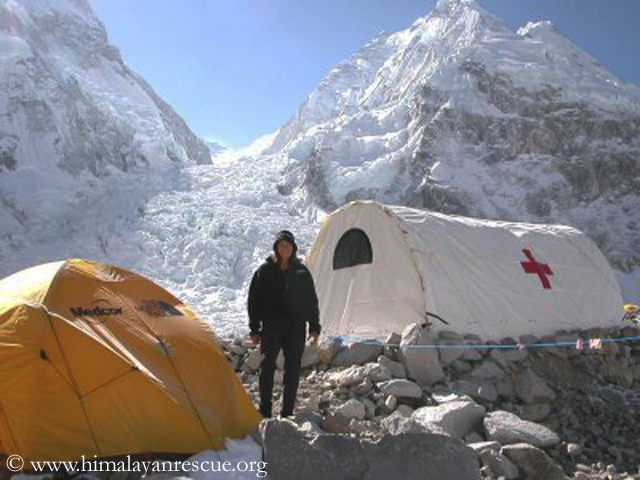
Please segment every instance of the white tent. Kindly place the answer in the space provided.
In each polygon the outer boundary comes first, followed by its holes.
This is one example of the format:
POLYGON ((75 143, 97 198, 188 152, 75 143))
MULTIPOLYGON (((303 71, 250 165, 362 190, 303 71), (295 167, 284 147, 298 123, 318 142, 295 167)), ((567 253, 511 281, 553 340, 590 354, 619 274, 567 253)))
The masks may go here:
POLYGON ((567 226, 500 222, 445 215, 427 211, 360 201, 345 205, 326 218, 308 256, 308 263, 316 282, 320 304, 322 324, 327 333, 354 336, 383 336, 391 332, 401 332, 407 324, 430 322, 434 331, 451 330, 464 334, 475 334, 486 340, 527 334, 542 335, 557 331, 618 324, 621 317, 622 300, 619 286, 607 261, 594 243, 582 232, 567 226), (443 318, 448 326, 428 313, 443 318))

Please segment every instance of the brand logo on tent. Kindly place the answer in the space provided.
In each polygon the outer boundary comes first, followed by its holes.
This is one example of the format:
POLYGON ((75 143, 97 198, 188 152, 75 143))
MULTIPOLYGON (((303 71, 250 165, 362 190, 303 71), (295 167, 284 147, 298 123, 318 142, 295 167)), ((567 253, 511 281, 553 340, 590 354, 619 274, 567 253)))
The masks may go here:
POLYGON ((179 316, 183 316, 182 312, 169 303, 159 300, 144 300, 142 304, 136 307, 136 310, 144 313, 152 317, 162 317, 179 316))
POLYGON ((548 264, 538 262, 534 257, 530 249, 523 249, 522 252, 524 253, 528 260, 527 262, 520 262, 522 266, 526 273, 531 274, 537 274, 541 282, 544 289, 550 289, 552 288, 548 278, 546 277, 549 275, 554 275, 548 264))
POLYGON ((122 308, 118 307, 111 307, 108 301, 103 299, 99 299, 91 303, 97 306, 88 308, 80 307, 71 307, 70 310, 75 317, 98 317, 120 315, 122 314, 122 308))

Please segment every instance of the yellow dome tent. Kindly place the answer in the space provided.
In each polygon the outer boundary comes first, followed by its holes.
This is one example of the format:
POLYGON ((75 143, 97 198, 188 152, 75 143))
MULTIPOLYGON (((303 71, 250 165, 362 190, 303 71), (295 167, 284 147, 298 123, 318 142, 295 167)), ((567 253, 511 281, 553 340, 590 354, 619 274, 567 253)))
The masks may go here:
POLYGON ((17 273, 0 281, 0 454, 22 456, 25 461, 71 460, 139 453, 193 453, 208 449, 225 449, 224 437, 242 438, 257 426, 261 419, 222 351, 213 332, 195 313, 166 291, 149 280, 122 268, 81 260, 69 260, 41 265, 17 273))

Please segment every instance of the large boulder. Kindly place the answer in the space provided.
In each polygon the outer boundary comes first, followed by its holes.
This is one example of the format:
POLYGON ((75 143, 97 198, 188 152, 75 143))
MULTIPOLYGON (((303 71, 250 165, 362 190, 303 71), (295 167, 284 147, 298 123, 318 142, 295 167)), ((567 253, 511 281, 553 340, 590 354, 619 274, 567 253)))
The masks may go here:
POLYGON ((309 479, 316 480, 387 480, 391 478, 401 478, 405 480, 481 480, 475 452, 460 441, 446 436, 419 433, 384 436, 376 442, 343 435, 317 435, 309 442, 290 420, 269 419, 263 422, 260 428, 268 478, 279 480, 309 479))
POLYGON ((423 328, 418 324, 413 323, 407 326, 402 334, 402 339, 400 343, 400 352, 401 358, 411 378, 415 379, 418 383, 424 386, 431 385, 445 378, 444 372, 441 366, 437 350, 433 348, 422 348, 422 346, 435 344, 435 340, 428 330, 423 328))
POLYGON ((517 415, 504 411, 495 411, 487 414, 484 419, 484 426, 487 439, 497 441, 504 445, 508 444, 527 443, 539 447, 550 447, 558 444, 560 440, 557 434, 548 428, 542 425, 520 419, 517 415))
POLYGON ((448 402, 435 407, 423 407, 414 411, 411 418, 419 423, 424 424, 429 431, 440 429, 455 438, 462 438, 472 431, 475 427, 481 425, 482 419, 485 413, 485 408, 471 401, 463 401, 448 402))
POLYGON ((301 432, 297 428, 295 423, 287 420, 270 419, 261 423, 260 427, 264 456, 268 477, 280 480, 297 480, 301 478, 316 480, 325 480, 329 478, 346 478, 334 462, 334 458, 327 452, 308 443, 301 432))

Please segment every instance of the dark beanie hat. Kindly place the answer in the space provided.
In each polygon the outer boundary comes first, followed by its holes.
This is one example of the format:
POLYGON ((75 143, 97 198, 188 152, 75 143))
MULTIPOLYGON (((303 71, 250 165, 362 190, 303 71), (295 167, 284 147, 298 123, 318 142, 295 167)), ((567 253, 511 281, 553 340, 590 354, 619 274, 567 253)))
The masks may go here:
POLYGON ((294 252, 294 253, 297 252, 297 246, 295 242, 295 238, 294 236, 290 231, 286 230, 282 230, 276 235, 275 240, 273 246, 274 252, 276 249, 277 245, 279 241, 284 240, 288 242, 293 246, 294 252))

